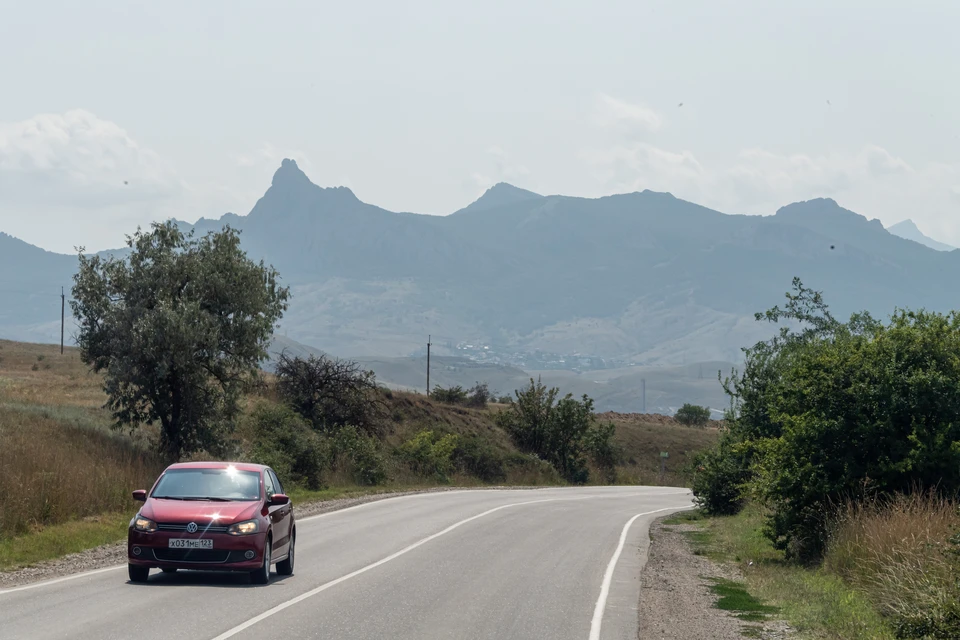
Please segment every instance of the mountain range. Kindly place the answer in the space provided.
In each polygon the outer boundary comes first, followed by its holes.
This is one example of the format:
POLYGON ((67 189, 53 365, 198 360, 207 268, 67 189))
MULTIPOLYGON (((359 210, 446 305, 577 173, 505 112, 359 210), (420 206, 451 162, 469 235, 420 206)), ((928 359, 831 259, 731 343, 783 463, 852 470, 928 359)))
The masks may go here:
MULTIPOLYGON (((282 335, 334 354, 362 359, 420 358, 429 333, 437 356, 481 355, 489 364, 522 370, 575 369, 570 363, 593 357, 589 368, 684 367, 699 362, 738 362, 743 348, 772 333, 772 327, 753 321, 753 314, 781 302, 795 275, 824 294, 826 300, 841 317, 864 308, 884 318, 898 306, 947 310, 956 307, 955 284, 960 278, 960 251, 933 250, 903 225, 889 229, 826 198, 790 204, 767 216, 729 215, 650 190, 593 199, 538 194, 503 183, 495 185, 474 202, 447 217, 393 212, 362 202, 349 188, 317 186, 288 158, 275 173, 270 187, 247 215, 229 214, 180 226, 202 233, 230 225, 242 231, 242 244, 251 257, 272 263, 292 289, 293 299, 282 326, 282 335)), ((69 287, 76 257, 46 252, 0 232, 0 337, 49 342, 59 340, 60 285, 69 287)))
POLYGON ((908 219, 887 228, 889 232, 900 237, 917 242, 933 249, 940 251, 951 251, 957 248, 933 239, 922 233, 913 220, 908 219))

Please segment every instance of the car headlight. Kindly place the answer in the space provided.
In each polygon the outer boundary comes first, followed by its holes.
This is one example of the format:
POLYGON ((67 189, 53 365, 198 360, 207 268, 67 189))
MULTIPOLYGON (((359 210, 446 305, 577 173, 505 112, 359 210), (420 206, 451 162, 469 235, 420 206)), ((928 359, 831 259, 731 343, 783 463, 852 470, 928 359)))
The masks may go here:
POLYGON ((250 520, 233 524, 228 528, 227 532, 231 535, 246 535, 258 532, 259 530, 259 524, 257 520, 250 520))
POLYGON ((139 515, 135 518, 134 525, 135 530, 150 533, 157 531, 157 524, 153 521, 139 515))

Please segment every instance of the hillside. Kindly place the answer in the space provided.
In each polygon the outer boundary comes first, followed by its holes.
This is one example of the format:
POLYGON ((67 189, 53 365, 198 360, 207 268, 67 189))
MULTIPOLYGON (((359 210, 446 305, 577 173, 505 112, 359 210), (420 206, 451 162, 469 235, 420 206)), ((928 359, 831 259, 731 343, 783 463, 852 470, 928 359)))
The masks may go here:
MULTIPOLYGON (((392 358, 422 357, 427 334, 433 335, 434 356, 459 356, 461 344, 483 345, 484 362, 520 370, 565 369, 584 374, 596 370, 569 364, 582 358, 603 360, 602 370, 740 361, 741 349, 771 334, 773 328, 753 321, 753 314, 780 302, 794 275, 819 290, 840 317, 862 308, 884 317, 896 306, 946 310, 954 305, 954 283, 960 276, 960 253, 937 251, 889 232, 878 223, 824 198, 791 204, 768 216, 727 215, 662 193, 647 191, 591 199, 537 194, 501 183, 452 216, 433 216, 392 212, 363 202, 348 188, 315 186, 292 160, 284 160, 265 194, 247 215, 230 214, 181 226, 202 233, 229 224, 242 230, 243 245, 252 257, 274 263, 295 294, 281 330, 288 338, 341 356, 376 359, 389 369, 392 358), (540 367, 532 356, 539 352, 553 358, 551 367, 540 367)), ((0 236, 0 273, 7 274, 0 290, 0 335, 42 341, 59 340, 59 286, 70 284, 74 258, 45 252, 6 236, 0 236)), ((617 405, 608 408, 639 410, 640 405, 617 405)))
MULTIPOLYGON (((68 348, 62 357, 57 346, 0 341, 0 480, 0 569, 44 556, 48 557, 119 538, 135 507, 128 492, 148 486, 165 465, 154 453, 157 431, 145 426, 132 435, 111 429, 100 376, 87 372, 76 349, 68 348), (50 530, 51 539, 29 537, 50 530), (60 491, 68 485, 76 491, 60 491), (24 494, 24 486, 35 488, 24 494)), ((388 471, 384 488, 435 486, 437 479, 416 474, 397 453, 397 448, 423 430, 456 435, 461 443, 483 453, 484 469, 504 472, 492 480, 477 476, 470 468, 458 466, 450 478, 451 484, 471 486, 489 483, 523 485, 554 484, 560 481, 550 465, 518 451, 509 435, 496 425, 494 418, 505 407, 493 404, 483 409, 444 405, 414 393, 386 392, 382 440, 376 445, 388 471)), ((603 416, 617 425, 615 438, 624 448, 624 460, 615 473, 621 483, 659 484, 659 451, 670 450, 671 460, 663 483, 676 486, 686 483, 685 466, 694 452, 712 444, 718 435, 715 428, 697 429, 679 425, 668 417, 603 416)), ((246 414, 238 423, 232 446, 237 457, 249 456, 254 435, 251 413, 257 406, 276 406, 272 388, 248 397, 246 414)), ((337 466, 325 473, 331 489, 318 493, 297 489, 298 499, 318 498, 351 488, 350 468, 337 466)))

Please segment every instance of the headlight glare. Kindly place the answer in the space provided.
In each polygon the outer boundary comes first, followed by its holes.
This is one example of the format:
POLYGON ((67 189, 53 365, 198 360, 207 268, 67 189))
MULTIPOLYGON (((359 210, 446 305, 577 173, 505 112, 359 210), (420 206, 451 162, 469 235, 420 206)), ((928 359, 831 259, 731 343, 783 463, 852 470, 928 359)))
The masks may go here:
POLYGON ((259 531, 259 524, 257 520, 249 520, 231 525, 228 529, 228 533, 231 535, 246 535, 255 533, 259 531))
POLYGON ((157 531, 157 526, 155 522, 147 518, 138 515, 135 520, 134 525, 135 530, 150 533, 157 531))

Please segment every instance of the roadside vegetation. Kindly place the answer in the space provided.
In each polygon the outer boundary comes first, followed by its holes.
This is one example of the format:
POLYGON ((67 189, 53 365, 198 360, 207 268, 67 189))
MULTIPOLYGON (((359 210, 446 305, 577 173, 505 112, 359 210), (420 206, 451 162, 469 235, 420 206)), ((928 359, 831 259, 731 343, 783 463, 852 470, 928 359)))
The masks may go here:
POLYGON ((960 536, 957 498, 960 480, 960 315, 899 310, 885 323, 859 312, 843 323, 832 316, 821 295, 796 280, 785 305, 758 315, 758 320, 787 324, 774 338, 746 350, 744 368, 723 380, 732 402, 719 442, 695 456, 693 488, 703 513, 714 517, 706 526, 715 548, 741 562, 753 561, 746 572, 750 587, 781 608, 794 625, 836 638, 960 638, 960 536))

